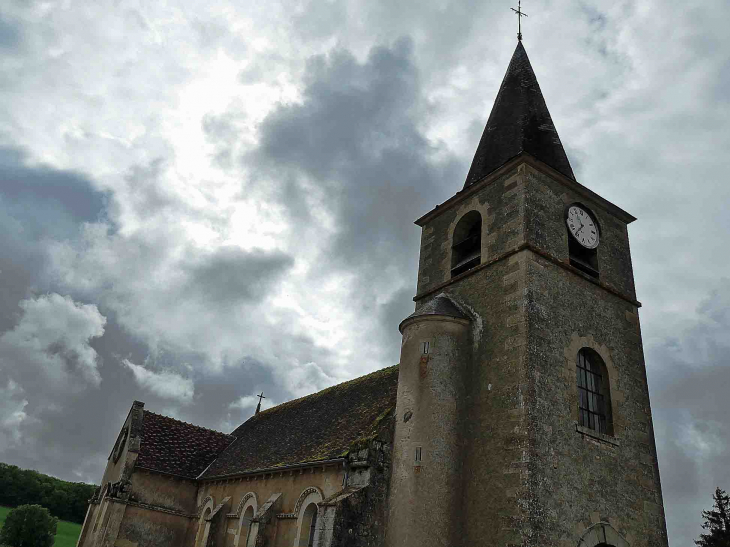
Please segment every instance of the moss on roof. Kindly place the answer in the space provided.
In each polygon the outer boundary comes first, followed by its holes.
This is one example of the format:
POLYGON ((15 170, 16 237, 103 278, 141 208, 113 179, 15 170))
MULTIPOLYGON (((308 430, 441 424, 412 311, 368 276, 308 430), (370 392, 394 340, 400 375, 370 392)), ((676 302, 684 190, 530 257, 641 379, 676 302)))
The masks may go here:
POLYGON ((203 479, 234 475, 288 465, 321 461, 344 456, 353 445, 364 439, 373 438, 381 422, 395 406, 399 368, 395 365, 326 389, 311 395, 287 402, 259 413, 242 424, 232 434, 236 439, 210 466, 203 475, 203 479))

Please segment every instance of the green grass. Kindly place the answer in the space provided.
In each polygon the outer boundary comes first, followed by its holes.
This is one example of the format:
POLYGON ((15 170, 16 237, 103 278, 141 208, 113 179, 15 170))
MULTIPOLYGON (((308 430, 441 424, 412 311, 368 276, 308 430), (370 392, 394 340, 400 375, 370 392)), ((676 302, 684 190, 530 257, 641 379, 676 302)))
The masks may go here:
POLYGON ((82 525, 66 521, 59 520, 54 543, 54 547, 75 547, 81 532, 82 525))
MULTIPOLYGON (((54 547, 75 547, 82 528, 80 524, 59 520, 57 529, 57 533, 55 537, 54 547)), ((0 506, 0 529, 11 509, 11 508, 0 506)))

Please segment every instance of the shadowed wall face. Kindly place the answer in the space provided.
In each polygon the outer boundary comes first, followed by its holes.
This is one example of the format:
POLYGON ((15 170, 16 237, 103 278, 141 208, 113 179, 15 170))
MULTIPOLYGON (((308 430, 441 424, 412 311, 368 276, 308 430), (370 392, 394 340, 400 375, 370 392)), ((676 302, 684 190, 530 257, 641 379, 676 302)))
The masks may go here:
MULTIPOLYGON (((640 332, 626 225, 633 217, 526 155, 474 186, 473 191, 423 217, 422 254, 416 310, 428 310, 436 291, 442 291, 470 315, 473 335, 458 350, 467 357, 460 368, 463 394, 459 399, 463 413, 443 406, 441 411, 453 419, 461 438, 452 444, 454 469, 464 469, 449 488, 460 493, 456 525, 464 543, 522 544, 539 540, 552 545, 560 538, 574 546, 600 528, 633 545, 666 547, 667 540, 640 332), (578 201, 594 212, 601 230, 599 278, 590 276, 570 265, 565 207, 578 201), (579 414, 578 357, 581 352, 595 356, 601 365, 603 412, 608 421, 604 429, 581 426, 579 414), (452 278, 450 270, 456 227, 475 210, 484 217, 481 265, 452 278)), ((406 365, 413 359, 410 327, 405 323, 399 405, 411 399, 406 365)), ((424 490, 420 506, 405 504, 413 511, 426 511, 451 497, 424 490)), ((405 453, 409 441, 396 430, 395 454, 405 453)), ((392 489, 402 479, 394 471, 392 489)))
POLYGON ((401 353, 391 487, 387 545, 409 547, 428 545, 447 547, 456 543, 456 522, 459 491, 453 487, 458 481, 461 467, 459 445, 459 408, 464 400, 464 372, 469 356, 470 323, 465 319, 436 315, 409 318, 403 325, 403 343, 401 353))

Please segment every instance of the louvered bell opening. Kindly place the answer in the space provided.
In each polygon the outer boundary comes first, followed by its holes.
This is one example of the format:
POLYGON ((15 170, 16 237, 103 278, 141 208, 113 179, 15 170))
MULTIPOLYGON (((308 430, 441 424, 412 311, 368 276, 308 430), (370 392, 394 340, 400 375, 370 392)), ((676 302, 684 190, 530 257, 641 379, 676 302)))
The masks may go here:
POLYGON ((452 277, 464 272, 480 264, 480 254, 481 248, 479 235, 477 234, 453 246, 452 253, 459 255, 457 260, 451 271, 452 277))

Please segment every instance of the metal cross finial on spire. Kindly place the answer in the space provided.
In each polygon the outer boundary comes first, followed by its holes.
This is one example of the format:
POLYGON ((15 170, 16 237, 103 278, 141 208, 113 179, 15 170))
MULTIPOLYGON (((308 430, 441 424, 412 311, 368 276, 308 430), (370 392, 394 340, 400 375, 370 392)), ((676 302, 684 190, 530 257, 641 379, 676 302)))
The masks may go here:
POLYGON ((255 414, 257 414, 260 412, 261 404, 263 398, 267 398, 263 395, 263 391, 260 393, 262 394, 255 396, 259 398, 259 401, 256 409, 255 414))
POLYGON ((520 41, 522 40, 521 25, 521 17, 523 16, 527 17, 527 14, 521 11, 521 0, 518 0, 518 7, 517 9, 511 8, 510 9, 516 13, 518 17, 518 40, 520 41))

